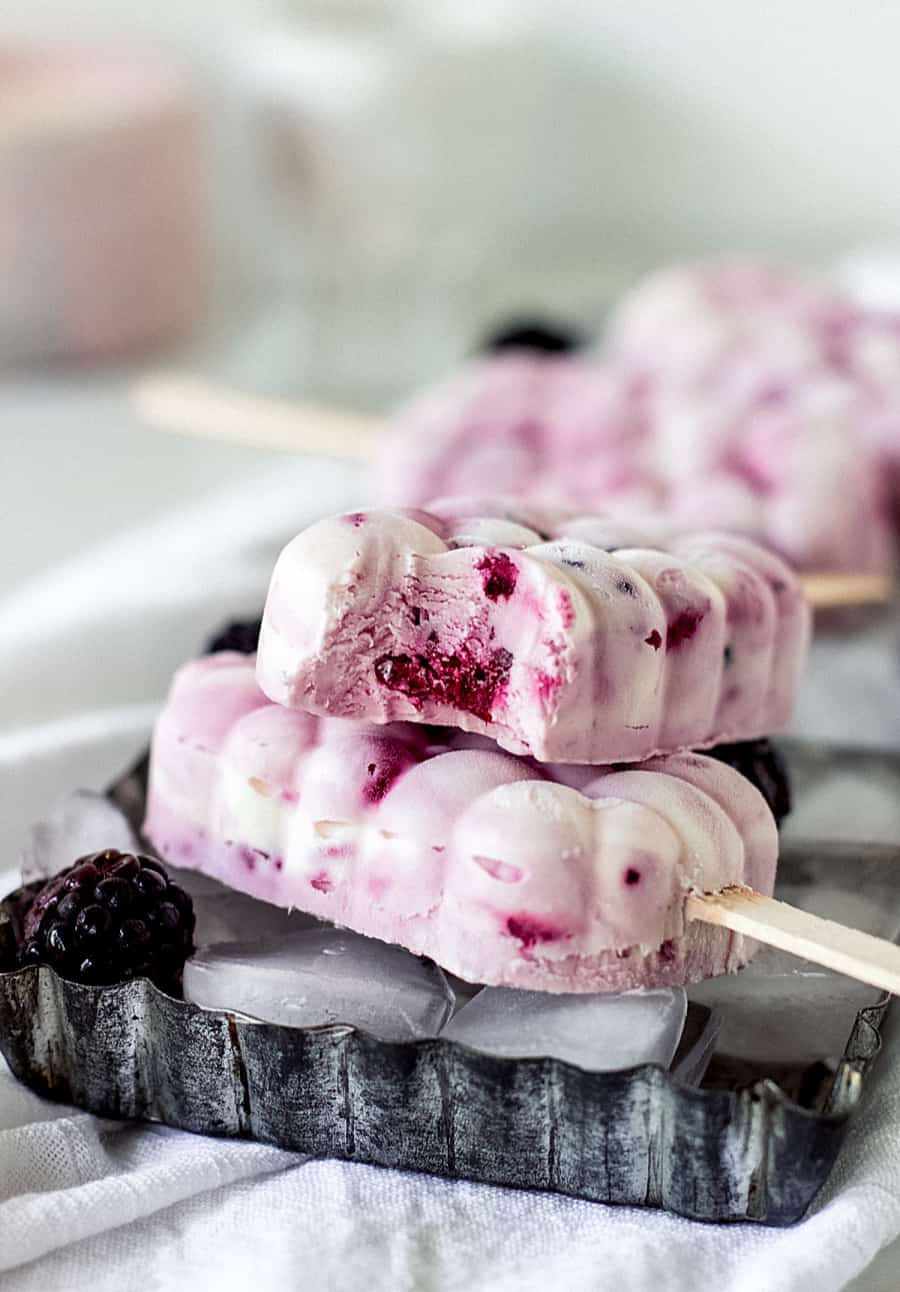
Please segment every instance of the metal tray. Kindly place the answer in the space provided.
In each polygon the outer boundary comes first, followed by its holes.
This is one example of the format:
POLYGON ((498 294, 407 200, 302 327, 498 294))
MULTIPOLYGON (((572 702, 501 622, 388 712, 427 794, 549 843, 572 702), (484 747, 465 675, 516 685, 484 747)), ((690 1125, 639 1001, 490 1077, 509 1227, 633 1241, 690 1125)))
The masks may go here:
MULTIPOLYGON (((65 982, 47 967, 0 971, 0 1047, 16 1077, 42 1094, 108 1117, 150 1120, 208 1135, 249 1138, 322 1157, 333 1157, 508 1186, 553 1191, 589 1200, 666 1209, 693 1219, 789 1225, 801 1218, 830 1171, 881 1044, 880 1029, 888 998, 861 1009, 835 1071, 819 1063, 758 1068, 717 1053, 703 1088, 691 1087, 653 1064, 614 1073, 590 1073, 554 1059, 497 1059, 443 1038, 387 1044, 354 1027, 335 1025, 298 1029, 253 1022, 172 999, 144 980, 104 989, 65 982)), ((878 874, 900 908, 900 853, 897 848, 824 847, 795 841, 784 848, 779 881, 792 887, 825 883, 853 890, 862 866, 878 874)), ((143 761, 112 788, 109 796, 138 824, 142 814, 146 767, 143 761)), ((21 905, 14 895, 0 905, 0 965, 9 963, 21 905)))

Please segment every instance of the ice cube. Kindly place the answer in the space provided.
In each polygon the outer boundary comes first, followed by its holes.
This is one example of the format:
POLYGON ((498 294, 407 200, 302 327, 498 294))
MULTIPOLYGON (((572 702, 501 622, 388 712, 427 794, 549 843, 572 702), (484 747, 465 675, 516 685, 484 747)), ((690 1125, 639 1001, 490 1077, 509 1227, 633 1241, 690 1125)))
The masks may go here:
POLYGON ((685 1025, 686 997, 683 988, 643 990, 612 994, 555 994, 501 987, 486 987, 455 1015, 441 1035, 489 1054, 510 1057, 555 1057, 587 1070, 606 1071, 620 1070, 646 1063, 656 1063, 669 1067, 685 1025))
POLYGON ((203 885, 192 884, 189 877, 195 873, 169 868, 170 877, 192 894, 196 922, 194 941, 198 947, 227 942, 271 942, 308 928, 323 927, 313 916, 297 911, 275 906, 228 888, 214 880, 203 875, 203 885))
POLYGON ((31 827, 28 839, 20 854, 20 865, 23 884, 54 875, 88 853, 108 848, 131 852, 139 848, 136 837, 123 812, 102 794, 88 790, 76 790, 59 799, 46 816, 31 827))
POLYGON ((837 1061, 843 1052, 859 1010, 874 1003, 882 995, 879 990, 766 947, 741 973, 707 980, 689 989, 692 1002, 703 1003, 718 1013, 722 1023, 716 1052, 753 1063, 809 1064, 818 1061, 837 1061))
POLYGON ((457 1013, 475 997, 483 988, 481 984, 472 983, 462 979, 446 970, 444 970, 445 977, 453 993, 454 999, 454 1013, 457 1013))
POLYGON ((700 1086, 718 1043, 721 1021, 718 1013, 692 1001, 688 1005, 684 1030, 671 1065, 671 1071, 674 1078, 684 1085, 700 1086))
POLYGON ((453 1009, 453 995, 439 967, 400 948, 327 926, 302 931, 265 943, 241 942, 223 943, 200 950, 185 966, 184 993, 187 999, 202 1007, 235 1011, 270 1022, 300 1027, 341 1022, 359 1027, 384 1040, 397 1041, 437 1035, 453 1009))
MULTIPOLYGON (((880 990, 774 948, 762 946, 748 966, 739 973, 710 979, 689 988, 690 999, 716 1010, 722 1020, 717 1052, 749 1062, 799 1064, 838 1060, 844 1050, 858 1011, 880 999, 880 990)), ((880 886, 872 882, 878 868, 859 864, 855 890, 824 882, 778 885, 777 897, 827 919, 836 920, 881 937, 894 938, 900 930, 900 913, 891 902, 879 898, 880 886)), ((886 858, 880 865, 891 865, 886 858)))
POLYGON ((193 898, 196 907, 198 900, 208 895, 213 897, 234 891, 227 888, 224 884, 200 871, 178 867, 165 862, 165 867, 172 880, 193 898))

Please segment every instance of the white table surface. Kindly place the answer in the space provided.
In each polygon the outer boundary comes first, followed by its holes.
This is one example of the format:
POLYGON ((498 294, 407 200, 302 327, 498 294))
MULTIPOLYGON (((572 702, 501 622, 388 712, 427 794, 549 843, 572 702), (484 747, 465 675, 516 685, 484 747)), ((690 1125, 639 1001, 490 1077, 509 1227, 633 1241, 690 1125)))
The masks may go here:
MULTIPOLYGON (((138 426, 126 399, 129 373, 119 370, 89 378, 63 373, 0 378, 0 475, 3 504, 0 513, 0 595, 91 542, 196 497, 244 478, 247 473, 273 463, 272 453, 160 434, 138 426)), ((899 1242, 881 1254, 865 1274, 852 1284, 852 1292, 895 1292, 900 1284, 900 1246, 899 1242)))
POLYGON ((0 526, 0 595, 81 547, 199 495, 244 478, 250 472, 273 461, 274 454, 164 434, 141 428, 128 406, 128 372, 114 369, 94 379, 63 374, 0 378, 0 478, 3 487, 0 526))

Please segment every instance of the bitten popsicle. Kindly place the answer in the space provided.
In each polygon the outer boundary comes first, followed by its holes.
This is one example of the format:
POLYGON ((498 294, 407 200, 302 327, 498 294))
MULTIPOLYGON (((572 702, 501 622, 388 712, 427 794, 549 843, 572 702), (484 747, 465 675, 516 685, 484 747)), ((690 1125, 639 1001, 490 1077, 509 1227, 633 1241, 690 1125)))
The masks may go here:
POLYGON ((399 720, 452 726, 489 736, 505 749, 546 762, 599 764, 637 761, 663 753, 767 736, 787 723, 809 643, 809 609, 796 575, 774 554, 732 535, 698 534, 652 542, 643 531, 600 516, 578 516, 501 500, 459 500, 433 504, 428 511, 374 511, 331 518, 304 531, 283 550, 273 574, 259 643, 258 678, 264 693, 278 704, 318 714, 380 723, 399 720))

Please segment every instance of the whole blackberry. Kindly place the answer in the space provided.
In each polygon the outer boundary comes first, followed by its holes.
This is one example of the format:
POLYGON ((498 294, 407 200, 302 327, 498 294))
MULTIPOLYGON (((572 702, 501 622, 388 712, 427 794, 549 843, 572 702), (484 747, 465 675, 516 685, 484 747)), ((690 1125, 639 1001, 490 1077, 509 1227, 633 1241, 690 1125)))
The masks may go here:
POLYGON ((528 349, 548 353, 566 353, 581 348, 584 342, 582 334, 574 328, 537 317, 512 319, 487 337, 480 348, 486 352, 497 352, 507 349, 528 349))
POLYGON ((194 912, 191 897, 171 881, 160 863, 146 857, 107 850, 80 858, 75 864, 49 880, 36 895, 24 918, 20 963, 47 963, 65 978, 89 984, 112 984, 144 975, 169 993, 178 995, 184 963, 193 950, 194 912))
POLYGON ((728 764, 747 778, 763 795, 779 826, 791 809, 791 793, 787 769, 781 755, 772 745, 768 739, 719 745, 706 751, 708 755, 728 764))
POLYGON ((208 641, 205 650, 207 654, 232 651, 244 654, 254 654, 257 650, 261 626, 261 619, 246 621, 234 621, 226 625, 221 631, 208 641))

